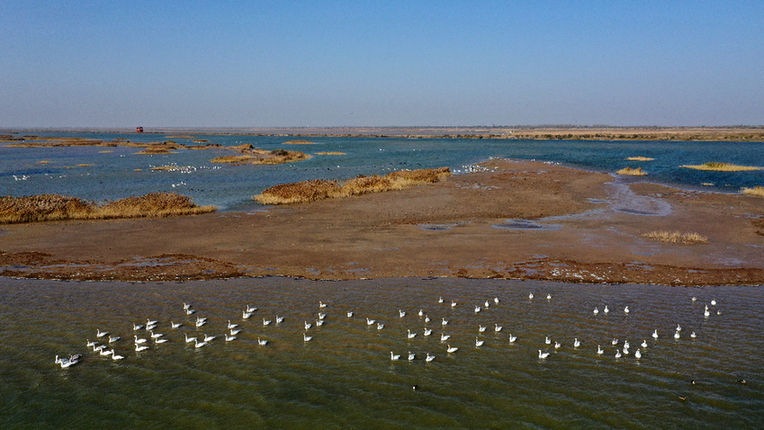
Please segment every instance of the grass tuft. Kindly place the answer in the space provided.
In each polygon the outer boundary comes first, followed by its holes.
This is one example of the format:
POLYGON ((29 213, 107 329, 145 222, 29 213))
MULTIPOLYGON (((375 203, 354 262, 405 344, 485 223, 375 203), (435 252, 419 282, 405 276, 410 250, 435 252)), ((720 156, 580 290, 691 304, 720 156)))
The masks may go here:
POLYGON ((750 188, 746 187, 742 188, 741 192, 742 194, 755 196, 764 197, 764 186, 757 186, 750 188))
POLYGON ((384 176, 359 176, 342 182, 327 180, 314 180, 295 183, 276 185, 265 190, 252 198, 263 204, 283 204, 308 203, 329 198, 338 198, 403 189, 423 184, 436 182, 444 179, 451 175, 450 170, 445 167, 436 169, 405 170, 394 172, 384 176))
POLYGON ((25 197, 0 197, 0 224, 22 223, 74 219, 78 220, 93 219, 127 218, 144 217, 162 217, 205 213, 217 210, 214 206, 198 206, 193 203, 190 198, 174 193, 162 193, 158 192, 136 197, 130 197, 114 201, 108 201, 100 204, 74 197, 51 194, 38 195, 25 197))
POLYGON ((749 166, 741 166, 728 163, 714 162, 708 162, 701 165, 682 165, 679 167, 685 168, 689 168, 698 170, 711 171, 720 171, 729 172, 742 171, 746 171, 763 170, 759 167, 749 166))
POLYGON ((640 156, 635 156, 631 157, 627 157, 626 159, 630 161, 653 161, 654 159, 655 158, 640 156))
POLYGON ((704 244, 709 243, 707 238, 696 233, 686 233, 662 231, 654 231, 648 233, 642 234, 641 237, 647 238, 664 242, 689 245, 692 244, 704 244))
POLYGON ((616 173, 620 175, 639 176, 643 176, 647 175, 647 171, 645 173, 641 167, 639 167, 635 169, 630 167, 626 167, 622 169, 617 171, 616 173))

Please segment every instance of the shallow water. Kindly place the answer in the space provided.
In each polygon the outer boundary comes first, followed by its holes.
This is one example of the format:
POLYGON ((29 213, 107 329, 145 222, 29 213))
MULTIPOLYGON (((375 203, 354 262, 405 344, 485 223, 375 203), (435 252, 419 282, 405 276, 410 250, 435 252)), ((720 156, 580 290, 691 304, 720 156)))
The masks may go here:
MULTIPOLYGON (((193 198, 199 205, 215 205, 224 210, 250 210, 261 206, 250 199, 272 185, 311 179, 345 179, 359 175, 385 174, 397 170, 448 166, 455 173, 470 172, 473 164, 495 157, 549 161, 597 171, 614 172, 625 167, 641 167, 650 174, 643 178, 620 178, 621 181, 647 180, 695 189, 738 192, 740 188, 764 185, 764 170, 743 172, 715 172, 691 170, 678 166, 713 161, 764 167, 764 142, 662 142, 540 141, 473 139, 435 139, 319 137, 309 139, 316 145, 282 145, 293 137, 262 136, 209 135, 196 134, 195 137, 225 146, 248 144, 267 150, 286 149, 301 151, 315 155, 311 160, 275 166, 234 166, 209 163, 212 158, 231 153, 226 150, 182 150, 166 155, 135 155, 137 148, 115 147, 11 148, 0 142, 0 195, 20 196, 47 193, 69 195, 92 200, 115 199, 159 191, 178 192, 193 198), (654 157, 655 161, 637 162, 625 160, 631 156, 654 157), (176 166, 175 170, 152 171, 151 167, 176 166), (346 155, 319 155, 318 152, 341 152, 346 155)), ((179 143, 197 145, 190 139, 153 134, 119 133, 57 133, 35 133, 40 136, 86 137, 106 140, 123 139, 139 142, 174 140, 179 143)))
POLYGON ((659 286, 576 285, 501 280, 409 279, 321 282, 283 278, 263 278, 180 283, 88 283, 0 279, 0 428, 238 428, 249 427, 288 428, 570 428, 760 428, 764 418, 764 339, 761 335, 764 296, 761 287, 674 288, 659 286), (133 325, 149 318, 159 320, 158 329, 170 341, 138 354, 132 350, 133 325), (96 328, 124 338, 111 345, 126 358, 118 363, 87 350, 86 339, 95 340, 96 328), (325 325, 307 330, 314 339, 303 342, 304 321, 315 322, 321 301, 327 304, 325 325), (198 350, 184 343, 183 333, 220 336, 198 350), (84 353, 83 362, 64 371, 54 363, 54 356, 84 353), (612 338, 631 342, 630 355, 615 360, 612 338), (221 340, 229 319, 243 330, 234 342, 221 340), (259 307, 250 320, 242 320, 241 311, 249 304, 259 307), (284 323, 264 326, 262 320, 278 315, 285 317, 284 323), (193 324, 196 315, 208 317, 208 324, 197 330, 193 324), (644 338, 648 344, 640 360, 633 356, 644 338), (197 314, 186 316, 181 303, 191 303, 197 314), (386 324, 383 330, 366 324, 366 317, 386 324), (563 344, 558 350, 544 343, 546 336, 563 344), (421 308, 432 320, 428 325, 417 314, 421 308), (672 338, 677 323, 682 325, 680 340, 672 338), (538 349, 552 352, 545 360, 538 359, 538 349), (390 351, 403 355, 400 361, 390 361, 390 351), (170 329, 170 320, 185 324, 177 330, 170 329), (446 344, 460 348, 455 354, 446 353, 446 344), (712 316, 704 318, 703 305, 710 305, 712 316), (428 352, 437 356, 430 364, 423 359, 428 352), (258 346, 257 337, 270 340, 267 346, 258 346), (406 360, 408 350, 417 355, 413 363, 406 360), (452 336, 445 344, 440 341, 441 332, 452 336), (433 328, 433 336, 423 336, 424 327, 433 328), (607 351, 600 357, 596 352, 598 343, 607 351), (509 333, 519 338, 513 345, 508 342, 509 333), (656 328, 661 336, 656 340, 649 336, 656 328), (477 349, 476 336, 486 343, 477 349), (418 334, 407 340, 407 329, 418 334), (583 344, 573 349, 575 337, 583 344))

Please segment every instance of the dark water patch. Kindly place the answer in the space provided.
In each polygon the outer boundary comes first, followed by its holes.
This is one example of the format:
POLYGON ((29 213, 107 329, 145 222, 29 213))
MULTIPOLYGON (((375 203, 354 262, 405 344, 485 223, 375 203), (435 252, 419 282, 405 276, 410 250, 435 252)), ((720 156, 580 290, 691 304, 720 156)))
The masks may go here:
POLYGON ((516 219, 512 219, 502 223, 490 225, 492 228, 510 230, 525 230, 548 231, 555 231, 560 229, 562 225, 556 224, 541 224, 532 220, 516 219))
POLYGON ((417 226, 422 230, 427 231, 444 231, 449 230, 453 227, 451 225, 441 224, 421 224, 417 226))
POLYGON ((638 215, 651 216, 655 216, 659 215, 658 213, 634 209, 622 208, 614 208, 613 210, 617 212, 625 213, 629 214, 638 215))

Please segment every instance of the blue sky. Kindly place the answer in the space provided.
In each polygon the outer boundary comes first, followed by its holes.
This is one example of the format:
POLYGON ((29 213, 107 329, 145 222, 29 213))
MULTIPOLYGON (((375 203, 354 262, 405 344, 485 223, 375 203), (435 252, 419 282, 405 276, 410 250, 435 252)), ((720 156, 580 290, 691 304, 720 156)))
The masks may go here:
POLYGON ((5 0, 0 3, 0 127, 206 127, 534 125, 547 124, 608 125, 764 125, 764 1, 362 1, 65 1, 5 0))

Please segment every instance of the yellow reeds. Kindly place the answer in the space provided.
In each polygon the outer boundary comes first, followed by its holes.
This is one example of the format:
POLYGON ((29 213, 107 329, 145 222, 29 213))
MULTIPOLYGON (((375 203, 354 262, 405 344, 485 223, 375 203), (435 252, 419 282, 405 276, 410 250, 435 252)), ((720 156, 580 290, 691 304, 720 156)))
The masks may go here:
POLYGON ((391 173, 384 176, 359 176, 342 182, 327 180, 314 180, 288 184, 283 184, 268 188, 258 195, 252 198, 263 204, 283 204, 306 203, 329 198, 338 198, 403 189, 422 184, 440 181, 451 175, 450 169, 444 167, 437 169, 423 169, 410 171, 406 170, 391 173))
POLYGON ((626 160, 633 161, 653 161, 654 159, 655 158, 640 156, 635 156, 631 157, 627 157, 626 160))
POLYGON ((161 193, 157 192, 135 197, 130 197, 114 201, 108 201, 100 204, 74 197, 49 194, 24 197, 0 197, 0 224, 21 223, 58 220, 77 219, 96 219, 175 216, 212 212, 217 209, 213 206, 198 206, 193 203, 190 198, 174 193, 161 193))
POLYGON ((749 171, 762 170, 762 167, 746 166, 741 166, 728 163, 714 162, 708 162, 701 165, 682 165, 679 167, 685 168, 689 168, 698 170, 713 171, 723 171, 727 172, 742 171, 749 171))
POLYGON ((308 145, 312 145, 316 143, 314 142, 313 142, 305 140, 290 140, 292 141, 283 142, 283 144, 289 144, 308 145))
POLYGON ((662 231, 655 231, 643 234, 640 236, 643 237, 669 243, 686 244, 684 245, 695 244, 701 244, 709 243, 707 238, 697 233, 686 233, 662 231))
POLYGON ((617 171, 616 173, 620 175, 640 176, 644 176, 648 174, 642 170, 641 166, 635 169, 630 167, 626 167, 617 171))
POLYGON ((742 194, 755 196, 764 197, 764 186, 757 186, 750 188, 746 187, 742 188, 741 192, 742 194))
POLYGON ((343 152, 333 151, 330 151, 326 152, 320 152, 314 153, 317 155, 345 155, 347 154, 343 152))
POLYGON ((215 163, 240 163, 245 162, 248 160, 254 159, 256 157, 249 155, 230 155, 224 156, 214 158, 209 161, 215 163))

